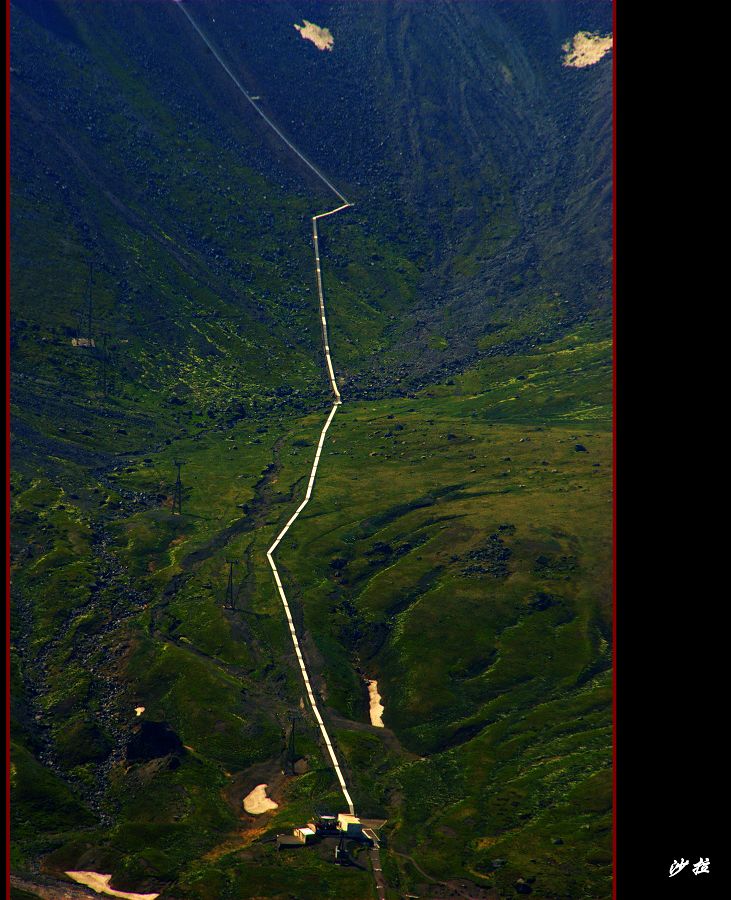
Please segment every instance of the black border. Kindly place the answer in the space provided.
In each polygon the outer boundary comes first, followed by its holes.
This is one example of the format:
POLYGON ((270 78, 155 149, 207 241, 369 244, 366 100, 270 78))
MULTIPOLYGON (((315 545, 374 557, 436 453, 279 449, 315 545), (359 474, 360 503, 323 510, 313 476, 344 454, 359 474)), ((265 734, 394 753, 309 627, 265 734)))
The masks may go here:
POLYGON ((722 270, 728 251, 717 245, 725 227, 721 222, 725 140, 718 129, 728 102, 717 96, 715 112, 703 102, 723 77, 700 47, 700 22, 689 7, 681 19, 667 7, 618 0, 615 7, 616 67, 615 177, 616 203, 615 355, 616 403, 616 721, 615 896, 621 899, 645 896, 720 896, 725 858, 723 812, 723 680, 727 653, 720 614, 727 602, 726 560, 731 558, 722 499, 727 485, 724 378, 712 370, 731 354, 721 321, 725 285, 722 270), (701 857, 710 859, 709 873, 696 875, 691 870, 701 857), (672 863, 685 858, 690 863, 674 877, 668 874, 672 863))

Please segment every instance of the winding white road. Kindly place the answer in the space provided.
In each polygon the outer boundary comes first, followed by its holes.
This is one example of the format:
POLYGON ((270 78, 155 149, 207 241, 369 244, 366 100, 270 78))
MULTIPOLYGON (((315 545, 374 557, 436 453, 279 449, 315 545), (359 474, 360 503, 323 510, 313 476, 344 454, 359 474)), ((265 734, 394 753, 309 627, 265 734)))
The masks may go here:
POLYGON ((332 407, 321 431, 304 499, 284 526, 267 552, 267 556, 285 612, 292 641, 304 682, 308 698, 320 730, 342 792, 351 814, 356 812, 339 761, 318 706, 295 627, 288 601, 273 555, 282 540, 311 498, 326 434, 342 401, 336 380, 329 346, 319 248, 318 221, 353 206, 332 184, 287 138, 260 108, 222 58, 217 50, 200 28, 180 0, 175 0, 176 4, 186 16, 199 35, 242 94, 271 128, 296 155, 343 203, 336 208, 312 217, 312 227, 319 309, 323 345, 329 380, 334 398, 332 407))

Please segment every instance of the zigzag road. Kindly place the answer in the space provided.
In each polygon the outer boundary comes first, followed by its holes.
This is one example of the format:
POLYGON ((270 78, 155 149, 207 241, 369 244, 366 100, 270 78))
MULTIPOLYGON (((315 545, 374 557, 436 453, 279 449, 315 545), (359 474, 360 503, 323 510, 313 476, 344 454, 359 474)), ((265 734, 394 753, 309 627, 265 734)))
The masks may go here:
MULTIPOLYGON (((262 118, 292 151, 343 203, 336 208, 312 217, 312 230, 319 309, 323 345, 329 380, 334 399, 332 407, 321 431, 310 475, 305 497, 280 532, 266 553, 285 612, 291 637, 311 707, 319 727, 342 792, 351 814, 355 814, 354 806, 338 758, 319 709, 293 620, 288 600, 273 555, 278 546, 311 498, 326 434, 342 401, 335 375, 329 346, 319 248, 318 221, 353 206, 332 184, 287 138, 255 102, 180 1, 174 0, 239 90, 262 118)), ((376 880, 379 897, 385 897, 385 886, 377 874, 376 880)), ((376 864, 380 876, 380 860, 376 864)))

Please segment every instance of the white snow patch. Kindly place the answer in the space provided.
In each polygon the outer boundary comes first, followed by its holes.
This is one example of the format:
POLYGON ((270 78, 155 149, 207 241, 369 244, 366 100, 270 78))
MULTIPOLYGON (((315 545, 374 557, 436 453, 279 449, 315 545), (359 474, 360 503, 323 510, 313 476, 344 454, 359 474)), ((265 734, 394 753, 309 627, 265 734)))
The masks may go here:
POLYGON ((382 717, 384 711, 384 707, 381 701, 382 699, 378 691, 378 684, 376 680, 368 680, 369 704, 369 708, 371 724, 377 727, 385 727, 382 717))
POLYGON ((145 893, 147 894, 119 891, 111 888, 110 883, 112 878, 111 874, 104 874, 88 871, 68 871, 64 873, 78 883, 89 887, 97 893, 102 893, 119 898, 125 898, 125 900, 155 900, 160 896, 159 893, 145 893))
POLYGON ((266 796, 266 792, 267 784, 264 783, 257 786, 244 798, 243 805, 246 812, 257 815, 278 807, 277 803, 266 796))
POLYGON ((321 27, 312 23, 303 18, 303 25, 294 24, 294 27, 299 31, 302 38, 310 41, 320 50, 324 50, 331 51, 334 43, 334 39, 329 29, 321 27))
POLYGON ((595 64, 608 52, 613 48, 613 35, 601 35, 597 32, 579 31, 573 38, 565 42, 561 47, 564 52, 563 65, 567 67, 574 67, 578 68, 585 67, 595 64))

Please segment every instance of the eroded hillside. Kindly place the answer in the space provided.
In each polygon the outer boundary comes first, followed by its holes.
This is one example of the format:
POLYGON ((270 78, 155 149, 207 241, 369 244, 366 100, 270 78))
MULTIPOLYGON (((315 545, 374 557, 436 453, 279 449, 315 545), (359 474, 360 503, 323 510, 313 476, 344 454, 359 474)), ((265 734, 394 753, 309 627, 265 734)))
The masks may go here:
MULTIPOLYGON (((563 45, 578 32, 611 32, 611 5, 599 3, 195 3, 187 7, 264 110, 357 205, 322 227, 321 246, 332 350, 345 404, 329 435, 313 502, 279 553, 318 690, 362 813, 385 818, 383 860, 390 895, 513 897, 518 883, 538 897, 609 896, 610 629, 610 216, 611 54, 584 68, 565 67, 563 45), (378 679, 386 728, 369 725, 367 679, 378 679), (333 46, 320 49, 293 26, 306 21, 329 31, 333 46)), ((174 3, 12 1, 13 864, 27 882, 60 879, 68 869, 114 873, 114 887, 175 898, 372 896, 369 870, 333 866, 327 849, 279 855, 270 839, 341 801, 308 710, 264 551, 301 497, 327 403, 308 218, 329 204, 326 190, 254 113, 174 3), (265 781, 278 806, 260 817, 245 813, 241 798, 265 781), (281 775, 290 715, 300 714, 297 775, 281 775), (181 516, 173 509, 176 462, 181 462, 181 516), (235 561, 234 604, 227 604, 228 560, 235 561)))

